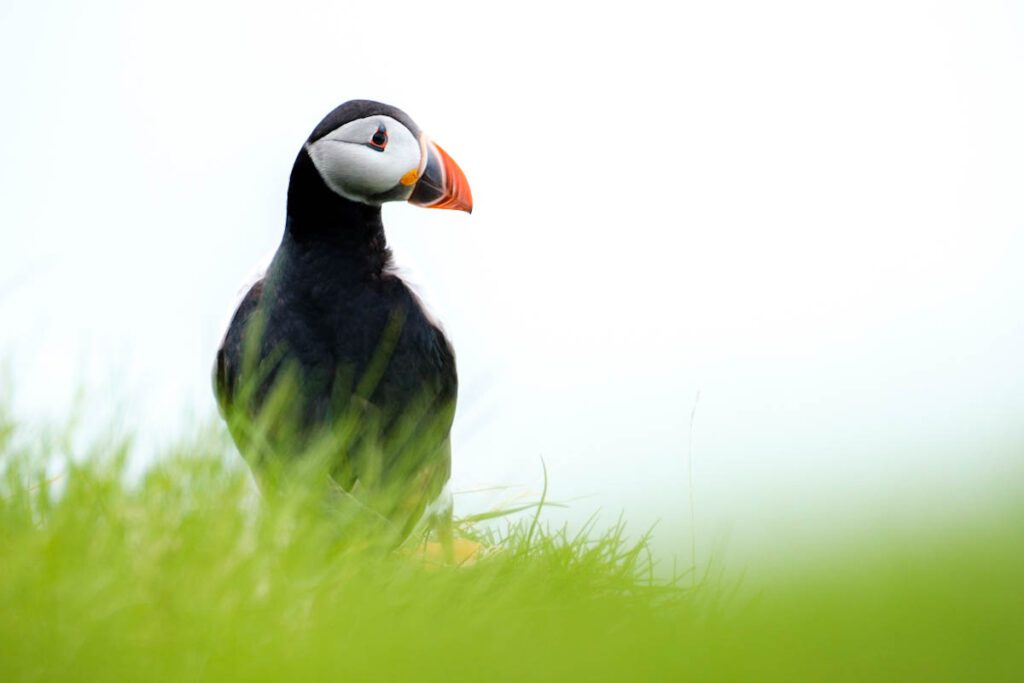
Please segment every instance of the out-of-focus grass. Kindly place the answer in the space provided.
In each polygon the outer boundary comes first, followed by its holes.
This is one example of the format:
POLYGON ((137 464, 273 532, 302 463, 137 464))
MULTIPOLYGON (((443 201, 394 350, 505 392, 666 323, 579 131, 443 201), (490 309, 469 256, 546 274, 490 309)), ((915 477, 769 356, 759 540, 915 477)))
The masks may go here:
POLYGON ((437 567, 403 553, 379 553, 340 538, 329 517, 297 493, 267 503, 255 495, 238 458, 215 437, 178 448, 130 484, 122 466, 127 446, 103 447, 90 457, 46 469, 49 447, 24 446, 13 424, 0 416, 0 681, 126 680, 408 681, 886 680, 1020 680, 1024 675, 1024 522, 1017 507, 1002 521, 958 536, 872 551, 853 549, 835 561, 804 568, 795 558, 793 574, 760 583, 752 576, 740 592, 707 578, 694 588, 667 586, 653 579, 646 542, 627 543, 619 527, 575 536, 527 517, 494 536, 485 558, 460 567, 437 567))

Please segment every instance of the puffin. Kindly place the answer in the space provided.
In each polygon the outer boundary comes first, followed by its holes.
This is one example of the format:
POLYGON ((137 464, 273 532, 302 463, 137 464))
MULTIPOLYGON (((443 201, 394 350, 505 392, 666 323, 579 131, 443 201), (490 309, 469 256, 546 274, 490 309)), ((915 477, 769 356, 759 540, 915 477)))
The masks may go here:
POLYGON ((214 394, 232 437, 263 493, 278 490, 286 475, 304 462, 332 507, 348 509, 347 519, 372 528, 396 547, 426 518, 445 551, 450 553, 452 504, 446 485, 451 473, 450 433, 455 413, 458 383, 453 345, 407 282, 396 272, 382 222, 382 205, 400 200, 425 208, 472 211, 472 196, 465 174, 452 158, 399 108, 371 100, 351 100, 336 107, 317 124, 298 152, 290 173, 283 236, 268 266, 243 291, 218 348, 213 369, 214 394))

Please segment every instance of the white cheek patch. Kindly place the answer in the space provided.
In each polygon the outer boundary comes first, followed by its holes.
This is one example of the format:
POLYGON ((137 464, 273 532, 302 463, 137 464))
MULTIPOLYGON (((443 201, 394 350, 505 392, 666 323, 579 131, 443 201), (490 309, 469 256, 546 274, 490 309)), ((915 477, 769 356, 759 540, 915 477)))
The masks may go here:
POLYGON ((405 174, 421 165, 420 142, 404 125, 391 117, 380 115, 349 122, 307 146, 307 151, 321 177, 333 191, 349 199, 368 204, 381 203, 372 199, 396 188, 405 174), (382 124, 387 132, 388 143, 382 152, 367 145, 382 124))

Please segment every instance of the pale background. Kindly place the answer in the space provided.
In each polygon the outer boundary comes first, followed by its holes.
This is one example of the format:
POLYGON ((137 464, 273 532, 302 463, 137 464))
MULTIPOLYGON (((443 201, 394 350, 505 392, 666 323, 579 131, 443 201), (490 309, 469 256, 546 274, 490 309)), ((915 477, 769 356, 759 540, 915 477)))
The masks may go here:
POLYGON ((687 548, 689 415, 700 390, 692 438, 699 548, 781 563, 828 538, 884 532, 919 519, 944 527, 985 508, 992 487, 1020 483, 1024 419, 1024 2, 709 2, 699 3, 61 2, 4 0, 0 8, 0 352, 12 366, 15 410, 30 421, 60 420, 84 386, 87 424, 118 419, 139 433, 141 459, 215 413, 208 373, 226 310, 248 270, 281 238, 287 177, 300 143, 324 114, 346 98, 374 98, 402 107, 458 160, 473 184, 473 216, 393 205, 384 214, 395 255, 449 331, 458 353, 463 389, 455 435, 455 490, 511 484, 510 492, 459 496, 460 511, 485 509, 509 495, 538 493, 545 459, 554 499, 575 501, 552 517, 581 521, 599 507, 610 522, 623 509, 634 530, 661 518, 664 539, 687 548))

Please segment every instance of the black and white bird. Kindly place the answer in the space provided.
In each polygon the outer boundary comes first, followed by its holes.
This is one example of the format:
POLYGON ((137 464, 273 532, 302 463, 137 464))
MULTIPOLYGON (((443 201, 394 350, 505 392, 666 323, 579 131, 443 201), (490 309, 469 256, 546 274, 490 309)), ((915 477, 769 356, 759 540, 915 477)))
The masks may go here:
POLYGON ((373 101, 353 100, 336 107, 317 125, 299 151, 290 175, 284 236, 266 271, 245 291, 218 349, 214 370, 215 393, 234 440, 264 489, 276 468, 314 453, 325 456, 330 487, 343 499, 361 500, 401 538, 405 538, 430 504, 442 536, 450 531, 451 505, 441 495, 450 474, 450 431, 455 411, 457 380, 454 352, 442 329, 433 321, 409 286, 394 272, 381 218, 381 206, 388 201, 407 201, 418 206, 472 211, 470 185, 458 165, 400 109, 373 101))

